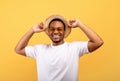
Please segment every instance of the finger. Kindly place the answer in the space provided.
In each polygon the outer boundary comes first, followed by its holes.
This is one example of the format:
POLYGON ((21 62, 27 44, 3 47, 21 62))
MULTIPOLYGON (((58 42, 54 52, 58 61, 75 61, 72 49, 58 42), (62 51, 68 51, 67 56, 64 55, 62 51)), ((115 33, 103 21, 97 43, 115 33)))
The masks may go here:
POLYGON ((71 28, 72 28, 72 26, 69 22, 68 24, 68 27, 71 28))
POLYGON ((41 22, 40 21, 39 26, 42 26, 43 23, 41 22))
POLYGON ((69 25, 72 25, 72 20, 69 20, 69 25))
POLYGON ((38 25, 39 28, 42 29, 43 29, 43 23, 41 21, 38 25))
POLYGON ((74 20, 69 20, 69 23, 72 23, 73 21, 74 20))
POLYGON ((75 21, 75 19, 71 20, 71 23, 74 23, 75 21))
POLYGON ((73 19, 69 21, 71 25, 75 22, 75 19, 73 19))
POLYGON ((71 28, 72 28, 72 25, 68 24, 68 27, 71 28))

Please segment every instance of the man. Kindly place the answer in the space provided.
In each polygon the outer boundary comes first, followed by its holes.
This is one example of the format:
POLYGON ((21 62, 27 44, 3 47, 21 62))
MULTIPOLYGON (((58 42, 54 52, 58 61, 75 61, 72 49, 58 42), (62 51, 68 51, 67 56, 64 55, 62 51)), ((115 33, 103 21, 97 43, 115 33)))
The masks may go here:
MULTIPOLYGON (((78 63, 79 57, 86 53, 92 52, 98 48, 103 44, 103 40, 92 30, 86 26, 81 22, 78 20, 70 20, 68 23, 66 20, 63 16, 57 15, 52 15, 46 19, 45 23, 41 22, 41 23, 34 26, 24 35, 18 43, 15 49, 16 53, 26 56, 31 57, 36 59, 37 65, 38 77, 38 81, 78 81, 78 63), (68 36, 70 34, 71 28, 74 28, 77 27, 81 29, 86 35, 88 37, 89 41, 77 41, 69 43, 68 42, 64 42, 64 38, 68 36), (42 32, 45 31, 52 41, 52 44, 40 44, 32 46, 27 46, 28 43, 31 37, 36 33, 42 32)), ((78 36, 79 38, 79 35, 78 36)))

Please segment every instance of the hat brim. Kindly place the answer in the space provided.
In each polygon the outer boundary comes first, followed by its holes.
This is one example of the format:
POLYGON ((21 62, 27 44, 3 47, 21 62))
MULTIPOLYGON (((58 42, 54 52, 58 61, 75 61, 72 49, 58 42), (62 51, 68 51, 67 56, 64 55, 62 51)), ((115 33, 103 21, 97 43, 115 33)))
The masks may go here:
POLYGON ((48 36, 49 32, 48 31, 49 24, 52 20, 56 19, 60 19, 62 22, 63 20, 63 22, 65 25, 65 37, 64 35, 65 38, 70 34, 71 30, 70 26, 69 28, 68 25, 67 21, 63 16, 59 15, 51 15, 51 16, 47 18, 44 24, 45 30, 46 28, 45 32, 48 36))

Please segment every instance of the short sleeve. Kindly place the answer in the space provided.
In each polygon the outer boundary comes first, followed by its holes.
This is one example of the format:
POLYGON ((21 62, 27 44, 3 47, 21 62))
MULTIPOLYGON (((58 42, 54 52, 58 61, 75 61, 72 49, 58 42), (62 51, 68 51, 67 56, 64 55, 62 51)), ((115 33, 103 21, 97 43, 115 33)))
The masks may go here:
POLYGON ((26 46, 25 49, 26 56, 33 58, 35 58, 35 59, 45 51, 45 49, 49 46, 46 44, 36 44, 38 45, 30 46, 26 46))
POLYGON ((74 42, 74 45, 76 50, 79 55, 79 56, 83 56, 81 55, 89 53, 88 46, 88 41, 82 41, 78 42, 74 42))
POLYGON ((35 47, 33 46, 28 46, 24 48, 26 49, 25 50, 26 56, 33 58, 37 57, 36 56, 35 47))

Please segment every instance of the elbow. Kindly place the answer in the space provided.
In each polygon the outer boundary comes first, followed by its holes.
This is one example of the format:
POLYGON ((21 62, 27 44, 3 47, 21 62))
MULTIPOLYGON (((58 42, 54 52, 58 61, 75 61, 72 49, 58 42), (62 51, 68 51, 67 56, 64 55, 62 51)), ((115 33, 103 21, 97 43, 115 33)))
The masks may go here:
POLYGON ((101 40, 95 44, 95 48, 97 49, 101 47, 104 43, 104 42, 105 41, 101 40))
POLYGON ((19 54, 19 50, 16 48, 14 48, 15 53, 19 54))
POLYGON ((97 41, 99 42, 94 42, 93 44, 93 42, 89 44, 88 48, 89 50, 89 52, 93 52, 94 51, 100 47, 104 44, 104 41, 102 40, 97 41))
POLYGON ((101 39, 98 43, 98 47, 102 46, 104 43, 103 39, 102 41, 101 39))
POLYGON ((14 50, 17 54, 21 54, 22 49, 20 49, 16 47, 14 50))
POLYGON ((25 56, 26 56, 25 51, 24 49, 19 49, 15 48, 14 51, 18 54, 25 56))

